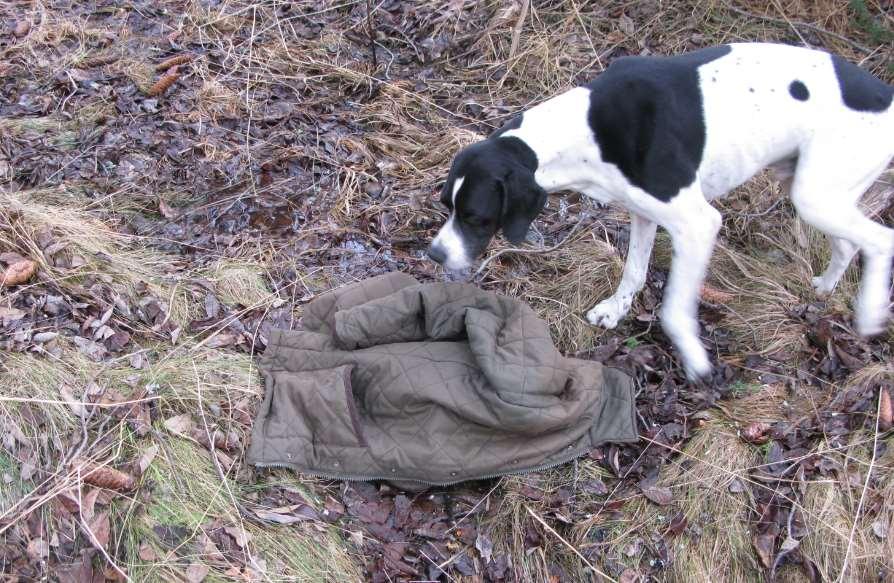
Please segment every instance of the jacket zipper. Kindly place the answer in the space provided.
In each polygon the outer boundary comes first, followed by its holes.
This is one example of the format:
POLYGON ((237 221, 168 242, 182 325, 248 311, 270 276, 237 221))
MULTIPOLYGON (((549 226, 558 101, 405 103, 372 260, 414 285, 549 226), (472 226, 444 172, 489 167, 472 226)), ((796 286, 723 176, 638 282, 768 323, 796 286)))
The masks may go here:
POLYGON ((337 480, 358 482, 379 481, 386 481, 409 482, 442 487, 454 485, 462 482, 492 479, 497 477, 529 474, 553 468, 584 456, 589 453, 590 449, 580 450, 568 457, 564 457, 558 461, 516 471, 508 470, 484 475, 465 478, 453 481, 437 482, 415 479, 407 479, 396 477, 346 475, 330 474, 300 469, 293 464, 285 463, 253 463, 252 465, 262 468, 279 468, 290 469, 314 477, 337 480))

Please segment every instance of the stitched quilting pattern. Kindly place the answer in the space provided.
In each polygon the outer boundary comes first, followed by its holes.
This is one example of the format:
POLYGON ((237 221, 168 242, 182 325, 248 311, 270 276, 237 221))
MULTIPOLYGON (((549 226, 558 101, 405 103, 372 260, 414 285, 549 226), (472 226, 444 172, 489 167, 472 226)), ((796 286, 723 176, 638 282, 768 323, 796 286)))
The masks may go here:
POLYGON ((553 346, 546 324, 524 303, 464 284, 442 283, 421 285, 408 275, 390 274, 354 284, 318 298, 307 307, 301 331, 275 331, 260 365, 270 391, 272 378, 281 379, 275 390, 317 391, 329 395, 275 400, 276 407, 289 409, 289 403, 302 403, 302 409, 263 411, 254 427, 248 458, 252 463, 288 465, 302 471, 327 475, 447 483, 546 465, 609 440, 622 442, 636 440, 631 380, 617 371, 606 371, 597 363, 564 358, 553 346), (328 392, 346 389, 321 372, 348 366, 351 370, 349 390, 335 399, 328 392), (353 418, 331 409, 350 394, 353 418), (281 433, 282 419, 288 418, 295 429, 286 435, 281 433), (364 438, 361 446, 349 420, 359 424, 364 438), (304 404, 324 403, 316 413, 304 404), (320 421, 339 420, 322 431, 320 421), (293 375, 303 382, 282 382, 293 375), (276 418, 280 433, 267 420, 276 418))

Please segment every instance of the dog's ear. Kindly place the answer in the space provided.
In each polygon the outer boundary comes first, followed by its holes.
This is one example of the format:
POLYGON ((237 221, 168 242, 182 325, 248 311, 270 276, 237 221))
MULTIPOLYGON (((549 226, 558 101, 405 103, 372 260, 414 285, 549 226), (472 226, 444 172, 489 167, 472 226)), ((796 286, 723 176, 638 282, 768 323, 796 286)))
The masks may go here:
POLYGON ((533 172, 523 167, 516 167, 509 172, 505 178, 499 181, 502 199, 502 230, 505 237, 514 244, 518 244, 523 241, 532 222, 544 207, 547 201, 547 192, 536 184, 533 172))
POLYGON ((450 176, 448 176, 443 185, 441 194, 440 199, 441 204, 451 209, 452 198, 450 188, 452 184, 452 180, 450 180, 450 176))

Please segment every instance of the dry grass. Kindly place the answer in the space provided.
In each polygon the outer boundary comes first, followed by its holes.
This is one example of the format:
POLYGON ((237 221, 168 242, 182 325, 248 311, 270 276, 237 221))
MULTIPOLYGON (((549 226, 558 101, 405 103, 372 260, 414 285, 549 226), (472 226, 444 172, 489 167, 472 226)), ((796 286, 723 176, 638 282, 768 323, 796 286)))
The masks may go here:
MULTIPOLYGON (((894 473, 894 456, 890 447, 874 461, 870 478, 869 474, 871 460, 872 440, 866 433, 858 432, 850 435, 850 442, 845 448, 824 454, 837 465, 838 470, 825 481, 818 481, 808 485, 804 501, 807 533, 803 542, 804 551, 816 565, 824 580, 868 581, 877 579, 879 574, 894 568, 894 473), (861 506, 860 500, 865 481, 871 478, 870 502, 861 506), (848 555, 848 567, 845 571, 845 555, 848 555)), ((826 449, 826 444, 820 444, 820 450, 826 449)))
POLYGON ((617 250, 608 242, 597 239, 595 232, 574 235, 575 239, 551 253, 545 254, 509 256, 500 260, 501 266, 489 269, 489 283, 500 284, 511 294, 523 297, 549 324, 554 340, 563 351, 573 352, 593 347, 603 331, 590 325, 585 318, 585 313, 598 302, 611 294, 621 273, 622 260, 617 250))

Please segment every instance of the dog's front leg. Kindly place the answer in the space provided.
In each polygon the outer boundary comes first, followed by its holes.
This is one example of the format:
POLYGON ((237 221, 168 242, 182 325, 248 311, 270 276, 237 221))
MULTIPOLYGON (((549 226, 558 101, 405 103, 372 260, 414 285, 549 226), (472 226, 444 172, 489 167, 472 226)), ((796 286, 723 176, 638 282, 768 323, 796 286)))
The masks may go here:
POLYGON ((692 380, 707 377, 711 371, 711 365, 706 352, 699 338, 699 327, 697 317, 700 289, 706 273, 716 238, 721 226, 721 218, 719 212, 708 204, 696 189, 681 192, 676 205, 669 205, 660 224, 671 233, 673 256, 668 282, 664 292, 661 311, 662 327, 679 352, 688 378, 692 380))
POLYGON ((587 313, 587 318, 590 324, 610 329, 616 327, 619 321, 626 316, 631 306, 633 299, 645 284, 648 266, 656 233, 657 224, 636 214, 631 212, 631 221, 628 251, 624 269, 620 284, 613 295, 599 303, 587 313))

